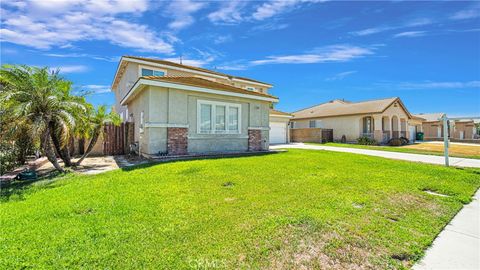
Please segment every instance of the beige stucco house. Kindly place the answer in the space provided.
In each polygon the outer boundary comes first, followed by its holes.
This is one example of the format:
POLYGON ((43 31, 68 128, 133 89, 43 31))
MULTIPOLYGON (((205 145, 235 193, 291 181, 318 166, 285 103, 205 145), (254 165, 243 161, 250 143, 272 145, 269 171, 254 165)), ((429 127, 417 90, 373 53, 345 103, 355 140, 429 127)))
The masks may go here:
POLYGON ((138 144, 139 150, 143 155, 153 155, 162 154, 175 155, 193 153, 242 151, 252 151, 268 149, 269 143, 269 113, 272 103, 278 102, 278 98, 269 94, 270 84, 246 78, 233 76, 209 70, 156 59, 128 56, 123 56, 119 63, 112 86, 116 99, 115 109, 125 121, 135 122, 135 140, 138 144))
POLYGON ((293 113, 291 128, 316 128, 333 129, 333 140, 340 140, 344 135, 347 141, 356 141, 358 137, 367 136, 373 138, 379 142, 385 142, 392 138, 404 137, 414 139, 416 131, 414 129, 418 123, 412 122, 412 116, 406 108, 401 99, 397 97, 359 102, 351 102, 343 100, 334 100, 294 112, 293 113))
MULTIPOLYGON (((458 119, 449 121, 449 138, 456 140, 473 140, 478 139, 476 135, 477 131, 476 129, 474 120, 470 119, 458 119)), ((439 120, 445 113, 430 113, 428 114, 418 114, 413 116, 421 117, 425 120, 422 123, 424 135, 425 140, 442 140, 444 132, 443 129, 443 121, 439 120)))

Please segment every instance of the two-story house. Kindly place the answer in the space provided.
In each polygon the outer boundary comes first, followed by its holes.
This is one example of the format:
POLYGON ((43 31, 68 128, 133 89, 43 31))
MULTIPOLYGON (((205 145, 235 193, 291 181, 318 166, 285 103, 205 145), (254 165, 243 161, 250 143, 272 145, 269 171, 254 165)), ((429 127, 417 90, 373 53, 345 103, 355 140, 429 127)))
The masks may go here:
POLYGON ((135 129, 134 136, 141 154, 153 155, 160 154, 177 155, 191 153, 254 151, 269 149, 269 110, 272 103, 278 102, 278 98, 269 94, 270 84, 246 78, 233 76, 201 68, 156 59, 128 56, 123 56, 119 62, 112 86, 116 99, 115 109, 125 121, 134 122, 135 129))

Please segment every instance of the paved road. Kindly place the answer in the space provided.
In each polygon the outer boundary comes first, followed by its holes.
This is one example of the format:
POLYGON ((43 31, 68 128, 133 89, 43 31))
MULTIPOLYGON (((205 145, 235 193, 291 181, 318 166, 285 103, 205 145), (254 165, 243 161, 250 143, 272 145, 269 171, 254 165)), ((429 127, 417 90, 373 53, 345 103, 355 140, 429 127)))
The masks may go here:
MULTIPOLYGON (((361 154, 373 156, 377 156, 392 159, 404 160, 409 161, 426 163, 443 165, 445 161, 443 156, 426 155, 405 153, 363 149, 351 148, 338 147, 317 145, 309 145, 301 143, 294 143, 290 144, 273 145, 269 147, 272 149, 276 149, 295 148, 301 149, 320 150, 326 150, 331 151, 352 153, 357 154, 361 154)), ((449 161, 451 166, 462 167, 471 167, 480 168, 480 159, 476 159, 460 158, 450 157, 449 161)))
POLYGON ((415 270, 445 269, 480 269, 480 190, 478 190, 472 202, 464 207, 452 220, 438 236, 434 241, 432 246, 427 250, 424 258, 412 268, 415 270))

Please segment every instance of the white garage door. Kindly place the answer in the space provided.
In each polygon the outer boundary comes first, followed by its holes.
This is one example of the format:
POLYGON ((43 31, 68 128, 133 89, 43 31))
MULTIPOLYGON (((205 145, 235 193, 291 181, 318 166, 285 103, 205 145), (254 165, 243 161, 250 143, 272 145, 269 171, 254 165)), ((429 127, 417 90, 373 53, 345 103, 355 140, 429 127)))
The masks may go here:
POLYGON ((270 144, 287 143, 286 139, 287 135, 287 124, 284 122, 270 122, 270 144))

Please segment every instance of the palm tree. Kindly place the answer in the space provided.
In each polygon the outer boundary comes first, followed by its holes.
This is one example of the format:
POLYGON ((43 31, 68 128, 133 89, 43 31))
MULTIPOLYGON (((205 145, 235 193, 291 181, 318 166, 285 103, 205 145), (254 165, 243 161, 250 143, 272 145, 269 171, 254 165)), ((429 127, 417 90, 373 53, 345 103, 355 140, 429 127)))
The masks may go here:
POLYGON ((75 165, 79 166, 84 159, 88 156, 97 142, 99 137, 102 133, 105 124, 112 123, 115 125, 119 125, 121 121, 119 115, 112 110, 108 114, 107 111, 106 106, 99 106, 96 110, 92 111, 92 112, 89 118, 88 124, 82 126, 81 131, 88 137, 90 137, 90 141, 87 148, 85 152, 75 165))
POLYGON ((52 145, 52 140, 60 128, 63 132, 64 136, 59 137, 59 145, 63 146, 70 133, 66 131, 75 127, 75 114, 80 110, 84 110, 84 105, 73 99, 65 99, 65 92, 68 92, 71 84, 59 76, 59 70, 50 73, 48 68, 29 67, 24 65, 17 66, 5 65, 0 68, 0 81, 3 86, 2 92, 0 94, 0 104, 6 108, 19 123, 27 127, 32 135, 40 138, 40 147, 44 154, 58 171, 65 172, 59 164, 57 160, 55 151, 52 145))

